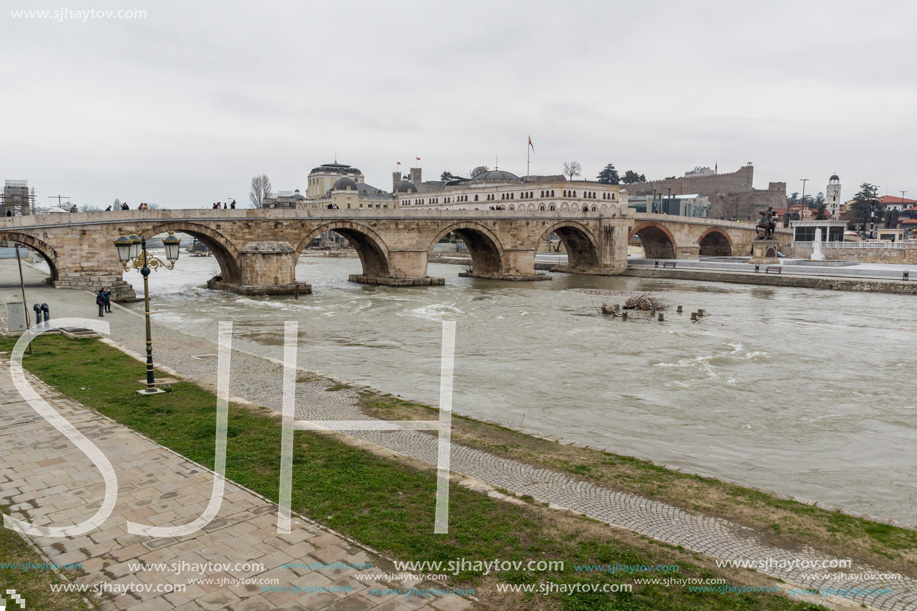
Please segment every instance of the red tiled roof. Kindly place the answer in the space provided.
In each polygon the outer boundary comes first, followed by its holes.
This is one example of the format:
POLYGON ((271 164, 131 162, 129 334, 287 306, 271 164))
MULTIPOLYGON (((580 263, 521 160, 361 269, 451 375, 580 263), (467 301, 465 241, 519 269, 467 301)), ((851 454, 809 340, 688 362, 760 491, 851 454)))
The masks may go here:
POLYGON ((917 204, 917 200, 916 200, 886 195, 878 198, 878 201, 882 204, 886 205, 891 204, 917 204))

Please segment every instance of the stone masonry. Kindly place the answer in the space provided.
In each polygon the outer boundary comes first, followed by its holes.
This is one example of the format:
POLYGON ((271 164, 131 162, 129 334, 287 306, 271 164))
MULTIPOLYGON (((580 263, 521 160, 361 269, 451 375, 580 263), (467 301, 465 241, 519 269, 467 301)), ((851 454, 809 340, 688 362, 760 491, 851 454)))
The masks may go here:
POLYGON ((111 286, 115 302, 135 297, 133 289, 122 278, 122 269, 112 242, 123 233, 135 233, 145 239, 171 231, 192 235, 207 245, 220 265, 221 274, 210 281, 209 287, 247 294, 275 294, 307 292, 310 288, 295 279, 295 262, 315 237, 332 230, 344 236, 359 255, 364 273, 352 276, 353 281, 396 286, 442 285, 441 279, 427 277, 427 264, 436 244, 446 235, 454 233, 466 243, 473 258, 473 276, 504 280, 541 280, 534 268, 534 256, 545 238, 555 233, 563 242, 569 261, 559 272, 616 275, 627 269, 627 240, 638 232, 651 258, 695 258, 700 254, 745 255, 755 234, 754 225, 662 215, 636 215, 629 209, 617 207, 611 211, 581 212, 444 210, 407 211, 399 209, 369 210, 164 210, 97 212, 68 215, 64 218, 44 216, 0 218, 0 238, 21 242, 44 258, 50 265, 52 286, 94 290, 111 286))

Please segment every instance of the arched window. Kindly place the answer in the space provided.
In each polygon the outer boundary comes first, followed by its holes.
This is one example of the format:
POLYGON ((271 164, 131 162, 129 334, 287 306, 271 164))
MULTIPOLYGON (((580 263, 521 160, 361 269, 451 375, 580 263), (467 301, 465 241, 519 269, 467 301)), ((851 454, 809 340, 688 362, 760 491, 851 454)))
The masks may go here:
POLYGON ((540 206, 540 210, 543 211, 545 210, 545 206, 543 204, 540 206))
POLYGON ((544 192, 542 189, 541 194, 542 199, 544 196, 544 192))
POLYGON ((589 210, 588 206, 586 205, 584 205, 583 208, 583 212, 588 212, 589 210))
POLYGON ((549 206, 549 210, 551 211, 555 211, 555 206, 556 205, 552 204, 549 206))
POLYGON ((591 209, 593 212, 597 211, 597 207, 594 205, 592 205, 591 209))
POLYGON ((474 201, 477 202, 479 197, 477 194, 474 197, 474 201))
POLYGON ((511 204, 509 207, 509 209, 510 211, 514 211, 515 209, 514 205, 511 204))
POLYGON ((614 200, 615 198, 615 193, 612 193, 611 195, 611 199, 614 200))

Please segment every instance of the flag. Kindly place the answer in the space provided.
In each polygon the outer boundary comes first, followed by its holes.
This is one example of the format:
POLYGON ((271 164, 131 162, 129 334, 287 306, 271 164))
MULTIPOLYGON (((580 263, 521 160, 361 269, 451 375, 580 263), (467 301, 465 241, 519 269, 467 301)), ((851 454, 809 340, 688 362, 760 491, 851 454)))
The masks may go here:
POLYGON ((419 161, 422 159, 420 157, 416 157, 416 160, 419 161))
POLYGON ((528 139, 528 143, 529 147, 531 147, 533 153, 535 152, 533 144, 531 140, 531 138, 529 135, 528 139))
POLYGON ((401 165, 401 162, 397 162, 396 161, 397 165, 401 165))

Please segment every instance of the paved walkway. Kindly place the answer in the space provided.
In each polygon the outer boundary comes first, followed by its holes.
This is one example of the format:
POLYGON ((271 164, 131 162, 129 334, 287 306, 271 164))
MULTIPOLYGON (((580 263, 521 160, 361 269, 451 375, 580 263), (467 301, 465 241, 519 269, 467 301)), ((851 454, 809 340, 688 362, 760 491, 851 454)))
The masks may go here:
MULTIPOLYGON (((537 468, 466 447, 453 445, 452 470, 495 486, 531 496, 537 500, 576 511, 592 518, 720 559, 759 562, 771 561, 788 566, 801 561, 830 562, 838 559, 810 549, 791 552, 763 544, 751 530, 724 520, 699 516, 665 504, 629 494, 620 493, 551 471, 537 468)), ((857 588, 862 592, 849 596, 846 602, 864 603, 876 608, 894 610, 917 609, 917 585, 913 580, 863 579, 856 582, 827 579, 802 581, 800 573, 812 573, 812 569, 774 568, 763 572, 807 588, 857 588), (889 587, 891 595, 871 595, 866 591, 889 587)), ((255 354, 233 351, 231 393, 279 411, 281 407, 281 365, 275 361, 255 354)), ((206 385, 214 385, 216 374, 216 360, 193 360, 188 351, 189 342, 194 341, 194 354, 216 353, 215 342, 206 338, 192 338, 178 331, 157 324, 155 332, 158 362, 194 378, 206 385)), ((297 419, 346 420, 369 419, 359 412, 354 391, 323 392, 325 384, 301 381, 297 386, 297 419)), ((410 431, 387 432, 370 431, 353 431, 352 436, 431 464, 436 463, 436 440, 429 435, 410 431)), ((110 318, 113 339, 140 354, 144 339, 137 332, 137 320, 132 313, 117 307, 117 313, 110 318), (131 318, 130 324, 120 324, 127 317, 131 318)), ((849 571, 856 573, 880 572, 867 566, 855 566, 849 571)), ((73 305, 90 311, 93 306, 73 305)), ((278 358, 282 347, 273 347, 278 358)), ((74 301, 82 304, 82 295, 74 301)))
MULTIPOLYGON (((88 596, 104 610, 131 609, 135 611, 202 610, 260 611, 270 609, 333 610, 347 611, 413 609, 448 611, 471 607, 471 601, 453 596, 434 598, 370 595, 370 588, 442 587, 428 583, 357 581, 353 576, 356 572, 381 574, 378 556, 327 529, 295 515, 291 535, 277 535, 277 506, 252 492, 228 482, 219 513, 209 525, 196 534, 178 538, 154 538, 128 534, 127 521, 160 525, 182 525, 201 515, 210 498, 214 474, 126 428, 62 396, 29 375, 30 383, 54 408, 98 446, 113 464, 118 480, 118 499, 114 510, 104 525, 84 535, 64 538, 32 537, 32 541, 56 564, 81 563, 86 575, 75 582, 105 589, 108 593, 131 590, 121 595, 88 596), (136 571, 131 563, 186 563, 175 569, 136 571), (294 586, 303 590, 263 592, 264 585, 286 588, 294 586), (283 563, 338 566, 288 568, 283 563), (189 565, 212 563, 202 571, 189 565), (372 563, 373 569, 348 567, 372 563), (183 591, 167 591, 184 583, 183 591)), ((12 516, 37 525, 63 526, 82 522, 96 513, 105 490, 101 475, 84 454, 35 413, 13 386, 6 359, 0 363, 0 504, 9 504, 12 516)))

